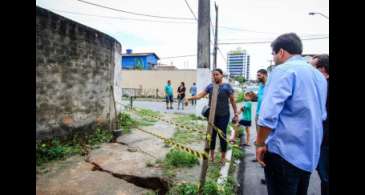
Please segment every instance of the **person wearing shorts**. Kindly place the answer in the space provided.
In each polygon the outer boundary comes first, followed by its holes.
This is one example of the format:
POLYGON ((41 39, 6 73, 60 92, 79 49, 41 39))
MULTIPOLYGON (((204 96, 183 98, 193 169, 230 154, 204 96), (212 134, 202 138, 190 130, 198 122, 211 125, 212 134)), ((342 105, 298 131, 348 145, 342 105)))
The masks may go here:
POLYGON ((173 109, 172 105, 173 103, 173 89, 171 83, 170 79, 169 81, 168 79, 167 83, 164 88, 166 100, 166 109, 173 109), (170 106, 169 108, 169 104, 170 102, 170 106))
MULTIPOLYGON (((251 125, 252 105, 252 93, 248 92, 245 93, 244 102, 242 107, 238 112, 238 114, 241 114, 241 117, 239 121, 233 121, 235 124, 235 129, 239 130, 240 125, 244 126, 246 133, 246 142, 243 144, 245 146, 249 146, 250 144, 250 129, 251 125)), ((235 142, 234 141, 237 133, 240 138, 240 141, 243 134, 242 130, 241 132, 239 132, 235 131, 235 135, 232 140, 232 138, 231 137, 231 142, 235 142)), ((240 142, 240 145, 243 145, 242 144, 240 142)))

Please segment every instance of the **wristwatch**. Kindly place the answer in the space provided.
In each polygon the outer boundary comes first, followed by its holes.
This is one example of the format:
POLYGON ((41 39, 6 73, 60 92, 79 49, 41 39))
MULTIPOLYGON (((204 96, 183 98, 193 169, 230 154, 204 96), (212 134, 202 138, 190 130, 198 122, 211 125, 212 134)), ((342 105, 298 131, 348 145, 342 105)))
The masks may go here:
POLYGON ((254 144, 256 147, 262 147, 267 145, 265 143, 261 144, 257 144, 255 141, 254 144))

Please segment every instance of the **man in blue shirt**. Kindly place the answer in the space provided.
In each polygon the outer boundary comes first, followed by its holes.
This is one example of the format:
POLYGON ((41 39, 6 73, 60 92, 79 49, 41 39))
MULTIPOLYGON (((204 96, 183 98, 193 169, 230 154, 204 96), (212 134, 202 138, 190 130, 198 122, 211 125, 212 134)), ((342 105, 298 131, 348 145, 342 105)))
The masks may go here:
POLYGON ((257 101, 256 118, 256 130, 258 131, 259 128, 258 127, 257 122, 261 105, 264 92, 264 88, 266 83, 267 77, 267 71, 265 69, 261 69, 257 71, 257 79, 259 82, 259 87, 257 95, 257 101))
MULTIPOLYGON (((193 86, 191 86, 190 90, 191 96, 193 96, 197 95, 197 89, 196 84, 194 81, 193 86)), ((196 99, 192 99, 191 101, 192 105, 196 105, 196 99)))
POLYGON ((168 79, 167 83, 164 88, 166 99, 166 105, 167 109, 173 109, 172 105, 173 103, 173 89, 171 85, 171 81, 169 80, 168 79), (168 106, 169 104, 170 102, 170 107, 168 106))
POLYGON ((260 127, 256 141, 256 157, 259 163, 264 167, 268 193, 270 195, 274 194, 284 195, 307 194, 308 185, 311 172, 316 168, 318 163, 323 133, 323 127, 322 123, 327 117, 326 109, 327 81, 321 73, 300 56, 302 52, 302 43, 299 37, 293 33, 288 33, 280 36, 272 42, 273 57, 276 65, 278 65, 272 72, 266 84, 258 121, 260 127))

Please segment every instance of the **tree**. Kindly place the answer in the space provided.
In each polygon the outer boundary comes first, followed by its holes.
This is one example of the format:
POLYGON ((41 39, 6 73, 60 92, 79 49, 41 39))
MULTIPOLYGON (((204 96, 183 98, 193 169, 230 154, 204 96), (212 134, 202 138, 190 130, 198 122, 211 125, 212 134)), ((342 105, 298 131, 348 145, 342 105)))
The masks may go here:
POLYGON ((245 83, 246 81, 245 77, 241 76, 236 76, 232 78, 237 81, 241 84, 245 83))

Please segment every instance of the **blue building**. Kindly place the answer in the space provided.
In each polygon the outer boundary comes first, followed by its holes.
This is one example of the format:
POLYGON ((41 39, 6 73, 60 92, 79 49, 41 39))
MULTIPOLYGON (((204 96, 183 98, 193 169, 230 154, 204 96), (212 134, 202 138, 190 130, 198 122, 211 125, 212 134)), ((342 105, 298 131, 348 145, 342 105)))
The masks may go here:
POLYGON ((127 53, 123 54, 122 55, 122 69, 137 69, 150 70, 155 66, 157 65, 157 62, 160 58, 154 53, 132 53, 132 50, 128 49, 127 48, 127 53))

